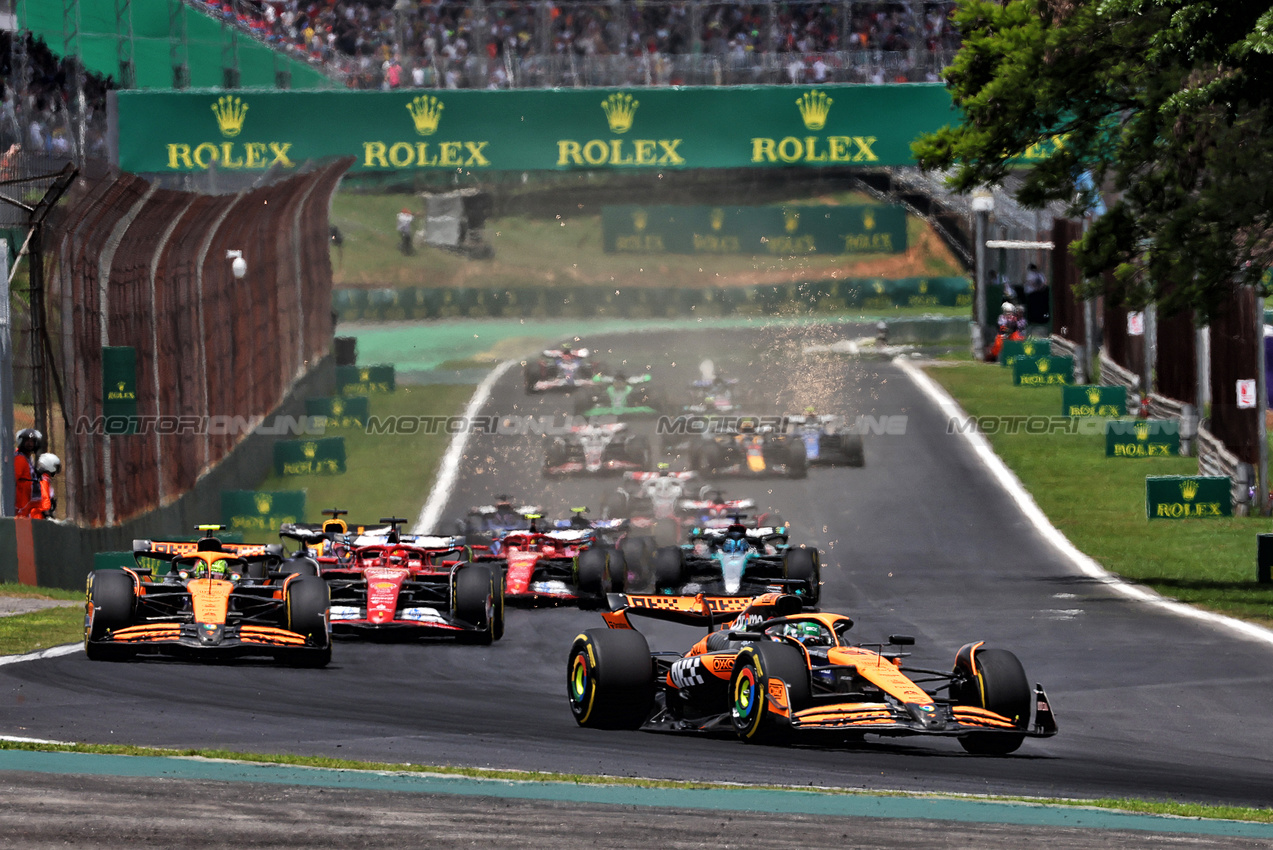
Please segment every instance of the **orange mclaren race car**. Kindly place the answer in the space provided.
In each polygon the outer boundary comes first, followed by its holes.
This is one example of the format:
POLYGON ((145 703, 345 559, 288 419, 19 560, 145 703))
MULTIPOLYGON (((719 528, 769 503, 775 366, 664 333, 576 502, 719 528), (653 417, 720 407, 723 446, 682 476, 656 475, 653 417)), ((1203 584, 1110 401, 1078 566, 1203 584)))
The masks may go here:
POLYGON ((980 641, 960 648, 950 672, 903 667, 908 654, 892 647, 913 645, 913 637, 893 635, 887 644, 854 645, 846 639, 854 621, 845 615, 802 612, 799 597, 771 594, 753 598, 719 597, 611 596, 611 611, 602 615, 610 628, 589 630, 575 637, 567 660, 568 698, 577 724, 587 727, 715 732, 732 731, 748 742, 776 742, 814 731, 858 739, 866 733, 884 736, 927 735, 955 737, 969 753, 1002 755, 1015 751, 1026 737, 1049 737, 1058 730, 1042 686, 1031 689, 1017 657, 1006 650, 986 648, 980 641), (643 635, 631 627, 629 613, 689 624, 731 623, 696 642, 686 653, 651 652, 643 635))
POLYGON ((282 560, 282 547, 222 543, 212 536, 194 543, 134 540, 134 558, 168 561, 168 574, 155 578, 150 567, 92 571, 87 582, 85 648, 90 660, 122 660, 145 654, 186 656, 214 659, 245 656, 267 656, 299 666, 325 666, 331 659, 328 586, 318 577, 288 571, 282 560))

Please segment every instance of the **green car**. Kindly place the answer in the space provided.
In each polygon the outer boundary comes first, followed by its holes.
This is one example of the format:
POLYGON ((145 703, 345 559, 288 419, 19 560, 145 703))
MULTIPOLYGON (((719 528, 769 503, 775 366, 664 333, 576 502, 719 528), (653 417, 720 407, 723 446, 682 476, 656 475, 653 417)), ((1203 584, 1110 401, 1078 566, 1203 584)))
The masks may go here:
POLYGON ((629 378, 620 373, 612 377, 594 376, 591 382, 576 391, 574 415, 587 417, 606 416, 627 419, 659 416, 662 406, 650 389, 651 376, 647 374, 629 378))

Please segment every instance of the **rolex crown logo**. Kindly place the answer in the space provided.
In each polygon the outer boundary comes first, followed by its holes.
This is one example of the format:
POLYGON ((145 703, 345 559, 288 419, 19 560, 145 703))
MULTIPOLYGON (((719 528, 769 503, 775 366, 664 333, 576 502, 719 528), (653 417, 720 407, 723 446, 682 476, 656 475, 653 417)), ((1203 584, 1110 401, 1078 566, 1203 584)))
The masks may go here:
POLYGON ((627 132, 632 126, 635 112, 639 105, 639 101, 635 100, 631 95, 620 93, 612 93, 601 103, 601 107, 605 113, 609 127, 612 132, 621 134, 627 132))
POLYGON ((1024 355, 1028 356, 1032 356, 1035 352, 1035 348, 1033 343, 1027 342, 1023 344, 1022 351, 1024 355))
POLYGON ((885 290, 884 284, 879 281, 873 282, 873 288, 876 294, 883 294, 885 290))
POLYGON ((723 209, 715 208, 710 211, 710 221, 712 230, 719 231, 723 226, 725 215, 723 209))
POLYGON ((360 370, 360 381, 364 383, 370 381, 370 370, 366 368, 360 370))
POLYGON ((344 408, 343 400, 339 398, 332 398, 331 411, 334 416, 338 416, 342 415, 344 408))
POLYGON ((117 383, 117 388, 120 393, 123 393, 125 389, 125 382, 122 381, 117 383))
POLYGON ((800 212, 784 211, 784 224, 785 230, 789 233, 793 233, 798 229, 800 212))
POLYGON ((638 210, 633 212, 632 216, 634 229, 638 232, 644 231, 648 222, 648 213, 643 210, 638 210))
POLYGON ((1148 439, 1150 432, 1150 425, 1144 422, 1135 424, 1135 433, 1138 440, 1145 441, 1148 439))
POLYGON ((1046 373, 1049 371, 1050 365, 1046 358, 1042 358, 1035 362, 1039 373, 1046 373))
POLYGON ((1191 501, 1196 497, 1198 489, 1198 481, 1190 479, 1181 482, 1181 492, 1182 498, 1186 501, 1191 501))
POLYGON ((242 129, 249 106, 236 96, 226 95, 220 98, 210 107, 216 118, 219 129, 223 136, 230 138, 238 136, 242 129))
POLYGON ((868 230, 873 230, 875 226, 875 216, 873 211, 868 210, 863 213, 863 221, 864 229, 868 230))
POLYGON ((928 280, 921 280, 919 283, 919 290, 920 294, 926 294, 928 290, 928 280))
POLYGON ((425 136, 431 135, 437 131, 444 105, 438 98, 430 95, 421 95, 412 99, 406 106, 412 118, 416 132, 420 135, 425 136))
POLYGON ((301 447, 303 456, 307 459, 312 459, 316 456, 317 447, 315 442, 304 442, 301 447))
POLYGON ((812 131, 818 131, 824 128, 833 100, 823 92, 813 90, 796 99, 796 104, 806 128, 812 131))
POLYGON ((272 505, 272 497, 268 494, 257 494, 255 498, 255 504, 259 514, 265 515, 270 512, 272 505))
POLYGON ((1098 404, 1101 398, 1101 394, 1098 388, 1092 387, 1087 392, 1087 397, 1090 404, 1094 405, 1098 404))

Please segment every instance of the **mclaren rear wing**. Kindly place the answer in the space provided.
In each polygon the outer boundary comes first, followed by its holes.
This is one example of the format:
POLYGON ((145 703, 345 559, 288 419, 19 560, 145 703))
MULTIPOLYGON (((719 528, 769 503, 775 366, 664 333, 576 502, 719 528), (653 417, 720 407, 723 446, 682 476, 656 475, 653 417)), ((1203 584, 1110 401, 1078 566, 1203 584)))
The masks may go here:
POLYGON ((610 610, 601 614, 608 627, 614 629, 634 629, 628 617, 631 614, 687 625, 705 626, 710 632, 718 626, 745 618, 759 621, 799 613, 803 607, 799 597, 785 594, 769 593, 760 596, 750 597, 711 596, 703 594, 679 596, 648 594, 609 594, 607 598, 610 610))
MULTIPOLYGON (((164 561, 169 561, 181 556, 193 554, 198 550, 198 542, 176 541, 154 541, 146 539, 133 539, 133 557, 144 557, 164 561)), ((232 556, 241 558, 247 561, 267 561, 280 560, 285 557, 285 550, 281 544, 250 544, 220 543, 220 551, 232 556)))

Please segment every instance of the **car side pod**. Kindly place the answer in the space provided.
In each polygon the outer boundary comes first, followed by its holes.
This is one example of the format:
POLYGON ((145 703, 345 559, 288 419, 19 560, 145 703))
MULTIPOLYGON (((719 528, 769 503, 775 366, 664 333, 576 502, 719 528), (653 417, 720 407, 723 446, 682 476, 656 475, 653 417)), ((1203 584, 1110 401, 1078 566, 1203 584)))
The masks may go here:
POLYGON ((1029 732, 1031 737, 1050 737, 1056 735, 1058 731, 1058 727, 1046 694, 1040 683, 1035 684, 1035 721, 1029 732))

